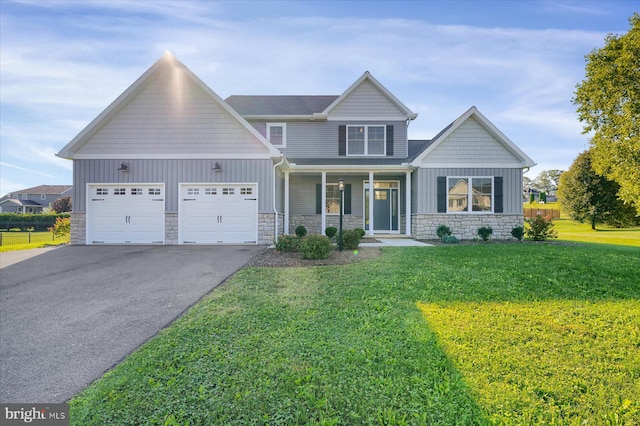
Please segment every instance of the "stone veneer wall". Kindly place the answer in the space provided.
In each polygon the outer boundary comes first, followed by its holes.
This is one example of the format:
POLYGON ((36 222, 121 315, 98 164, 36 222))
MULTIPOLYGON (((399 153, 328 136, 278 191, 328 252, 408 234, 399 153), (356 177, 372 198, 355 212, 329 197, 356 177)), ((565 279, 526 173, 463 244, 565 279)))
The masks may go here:
POLYGON ((70 215, 71 226, 70 239, 70 243, 74 245, 82 245, 86 244, 86 214, 83 212, 72 212, 70 215))
MULTIPOLYGON (((273 244, 275 240, 275 213, 258 213, 258 244, 273 244)), ((278 233, 282 234, 284 227, 284 214, 278 214, 278 233)))
POLYGON ((165 244, 170 245, 175 245, 179 243, 179 226, 178 213, 165 213, 165 244))
POLYGON ((510 233, 513 228, 517 226, 523 226, 524 220, 523 214, 412 214, 412 234, 414 238, 421 239, 438 239, 436 232, 438 226, 443 224, 447 226, 451 229, 453 235, 460 239, 467 240, 478 238, 477 229, 483 226, 492 226, 493 232, 489 239, 503 240, 512 238, 510 233))
MULTIPOLYGON (((320 234, 322 230, 321 227, 321 215, 290 215, 289 220, 289 233, 294 234, 297 226, 303 225, 307 229, 308 233, 320 234)), ((363 228, 363 217, 359 215, 343 215, 343 230, 358 228, 363 228)), ((328 227, 333 226, 337 228, 339 227, 339 216, 335 215, 326 215, 326 226, 328 227)))

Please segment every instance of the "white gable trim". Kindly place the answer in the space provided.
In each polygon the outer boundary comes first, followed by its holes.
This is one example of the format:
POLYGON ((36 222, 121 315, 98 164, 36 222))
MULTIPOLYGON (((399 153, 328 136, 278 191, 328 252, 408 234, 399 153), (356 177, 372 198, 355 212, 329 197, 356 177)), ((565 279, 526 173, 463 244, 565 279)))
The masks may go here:
POLYGON ((174 57, 168 50, 167 52, 117 98, 56 155, 62 158, 71 159, 78 158, 75 153, 82 146, 99 130, 125 106, 140 92, 144 89, 150 80, 161 68, 170 66, 179 68, 224 109, 261 143, 269 150, 269 154, 273 157, 278 157, 282 154, 273 146, 254 128, 188 68, 174 57))
MULTIPOLYGON (((454 121, 450 127, 443 133, 411 163, 414 166, 421 167, 424 159, 440 145, 450 135, 465 122, 473 116, 480 124, 487 131, 500 143, 517 158, 521 160, 521 164, 517 167, 532 167, 537 164, 521 150, 505 135, 482 114, 478 110, 475 106, 473 106, 454 121)), ((467 165, 463 163, 459 163, 456 167, 469 167, 472 165, 467 165)), ((489 165, 482 165, 478 167, 486 167, 489 165)), ((509 167, 503 164, 501 167, 509 167)))
POLYGON ((354 91, 359 86, 365 81, 368 81, 398 108, 405 114, 401 119, 405 119, 414 120, 419 114, 414 113, 387 89, 366 70, 363 75, 321 113, 323 115, 328 116, 335 107, 336 107, 354 91))
MULTIPOLYGON (((270 159, 275 158, 269 154, 233 154, 199 153, 185 154, 175 153, 156 154, 150 153, 146 154, 132 153, 120 153, 118 154, 75 154, 74 159, 82 160, 86 159, 103 160, 122 160, 126 159, 131 160, 138 159, 143 160, 166 159, 270 159)), ((283 156, 280 153, 278 157, 283 156)))

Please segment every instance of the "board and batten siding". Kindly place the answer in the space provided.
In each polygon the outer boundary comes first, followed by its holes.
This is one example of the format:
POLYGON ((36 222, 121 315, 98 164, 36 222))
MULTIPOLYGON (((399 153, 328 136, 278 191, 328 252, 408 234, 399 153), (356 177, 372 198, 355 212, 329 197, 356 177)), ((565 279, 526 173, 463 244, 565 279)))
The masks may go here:
POLYGON ((162 71, 127 104, 123 107, 83 145, 77 151, 78 155, 115 154, 119 155, 149 153, 158 154, 207 153, 232 154, 268 154, 266 146, 204 90, 185 74, 175 69, 162 71))
MULTIPOLYGON (((306 122, 286 122, 286 147, 278 149, 289 158, 338 158, 338 129, 340 125, 394 125, 394 149, 392 158, 407 158, 407 129, 405 121, 385 121, 357 120, 352 121, 306 122)), ((266 122, 251 122, 255 129, 266 137, 266 122)))
POLYGON ((423 160, 422 165, 435 167, 445 164, 460 164, 462 167, 465 164, 481 164, 483 163, 499 165, 503 164, 508 165, 519 164, 521 161, 481 125, 475 118, 471 117, 463 123, 456 129, 443 141, 423 160))
POLYGON ((415 205, 414 213, 423 214, 430 214, 437 213, 437 176, 456 176, 463 177, 468 176, 473 177, 477 176, 488 177, 503 176, 503 202, 504 214, 522 214, 522 169, 507 168, 421 168, 414 173, 414 178, 411 183, 416 182, 417 188, 421 189, 417 193, 417 201, 415 205))
POLYGON ((341 117, 359 117, 371 119, 396 118, 400 120, 406 119, 406 114, 387 98, 384 94, 368 81, 364 81, 358 86, 351 93, 330 111, 330 119, 338 119, 341 117))
POLYGON ((270 159, 260 160, 217 160, 223 171, 217 172, 212 170, 216 160, 185 159, 181 160, 128 160, 124 158, 120 160, 74 160, 73 174, 74 186, 74 199, 73 208, 74 212, 86 212, 86 183, 124 184, 133 183, 165 183, 165 213, 178 212, 179 198, 179 184, 184 183, 258 183, 258 192, 259 212, 273 213, 273 163, 270 159), (117 171, 122 160, 128 162, 128 172, 117 171))

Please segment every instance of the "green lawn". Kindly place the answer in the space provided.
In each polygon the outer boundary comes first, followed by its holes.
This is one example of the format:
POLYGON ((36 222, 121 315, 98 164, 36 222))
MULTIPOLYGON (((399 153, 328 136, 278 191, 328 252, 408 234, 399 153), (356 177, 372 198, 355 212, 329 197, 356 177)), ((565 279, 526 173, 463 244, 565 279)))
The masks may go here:
POLYGON ((601 245, 489 244, 430 248, 387 248, 379 259, 338 267, 283 268, 249 268, 242 270, 176 322, 71 401, 71 422, 78 425, 129 424, 323 424, 327 425, 478 424, 640 424, 640 249, 601 245))
POLYGON ((66 244, 69 242, 69 234, 65 237, 54 237, 52 232, 0 232, 0 252, 4 252, 11 251, 31 249, 66 244))
POLYGON ((624 245, 640 247, 640 227, 626 228, 615 228, 600 224, 596 226, 596 230, 592 230, 590 224, 584 224, 567 219, 554 220, 554 227, 558 232, 558 239, 567 241, 584 242, 607 244, 624 245))

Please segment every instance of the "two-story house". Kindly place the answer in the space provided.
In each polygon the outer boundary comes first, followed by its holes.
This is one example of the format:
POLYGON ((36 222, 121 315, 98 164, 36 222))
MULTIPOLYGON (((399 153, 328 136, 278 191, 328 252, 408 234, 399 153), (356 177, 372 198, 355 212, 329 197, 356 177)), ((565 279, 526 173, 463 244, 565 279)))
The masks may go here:
POLYGON ((400 234, 422 239, 435 238, 436 226, 447 223, 458 237, 473 238, 479 226, 493 226, 495 238, 508 238, 512 228, 523 224, 521 197, 523 170, 535 164, 473 106, 431 140, 408 140, 409 125, 417 116, 367 71, 341 95, 315 96, 231 96, 224 101, 168 51, 57 155, 74 161, 75 206, 72 215, 72 244, 117 243, 199 244, 226 243, 272 243, 277 234, 290 233, 300 224, 312 232, 321 233, 329 226, 337 226, 340 209, 339 179, 344 181, 343 215, 346 228, 363 228, 370 234, 400 234))
POLYGON ((58 199, 72 195, 72 185, 40 185, 38 186, 12 192, 0 198, 0 213, 15 213, 26 214, 31 213, 35 214, 42 213, 45 208, 50 208, 52 202, 58 199))

